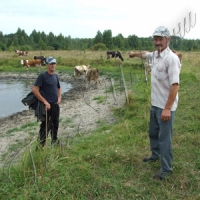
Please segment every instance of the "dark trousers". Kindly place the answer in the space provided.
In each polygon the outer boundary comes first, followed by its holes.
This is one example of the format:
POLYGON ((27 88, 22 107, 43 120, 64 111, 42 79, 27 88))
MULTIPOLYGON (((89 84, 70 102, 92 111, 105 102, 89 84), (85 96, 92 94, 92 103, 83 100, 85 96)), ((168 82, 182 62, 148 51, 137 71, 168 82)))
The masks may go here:
POLYGON ((52 144, 56 142, 58 138, 57 137, 59 124, 59 120, 60 108, 58 104, 51 104, 51 106, 50 110, 47 110, 47 118, 46 116, 44 122, 43 120, 40 126, 39 136, 40 142, 40 143, 43 147, 45 143, 48 136, 49 130, 51 134, 51 142, 52 144), (46 130, 46 126, 47 128, 47 133, 46 130))
POLYGON ((175 111, 171 111, 171 119, 166 122, 164 122, 161 118, 161 114, 163 109, 152 106, 150 110, 150 121, 149 132, 150 144, 152 153, 151 158, 156 158, 160 157, 161 159, 161 167, 160 171, 163 172, 171 172, 172 170, 172 164, 173 156, 172 147, 173 127, 173 123, 175 115, 175 111))

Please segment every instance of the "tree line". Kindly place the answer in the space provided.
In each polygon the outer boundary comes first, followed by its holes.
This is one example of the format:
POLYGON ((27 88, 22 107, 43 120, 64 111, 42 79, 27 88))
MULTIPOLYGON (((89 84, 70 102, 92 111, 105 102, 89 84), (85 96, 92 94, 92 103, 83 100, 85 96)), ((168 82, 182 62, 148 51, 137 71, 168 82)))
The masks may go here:
MULTIPOLYGON (((129 35, 126 39, 121 33, 116 36, 112 36, 112 30, 105 30, 102 34, 99 30, 94 38, 71 38, 71 36, 63 36, 61 33, 57 36, 52 33, 46 34, 43 32, 38 32, 34 29, 29 36, 25 31, 18 28, 17 32, 13 34, 5 34, 5 36, 1 30, 0 33, 0 51, 12 51, 15 49, 19 49, 23 51, 36 50, 147 50, 151 51, 154 50, 153 39, 152 37, 139 37, 135 35, 129 35)), ((178 36, 172 36, 170 44, 170 48, 174 50, 181 51, 196 51, 200 50, 200 39, 185 39, 178 36)))

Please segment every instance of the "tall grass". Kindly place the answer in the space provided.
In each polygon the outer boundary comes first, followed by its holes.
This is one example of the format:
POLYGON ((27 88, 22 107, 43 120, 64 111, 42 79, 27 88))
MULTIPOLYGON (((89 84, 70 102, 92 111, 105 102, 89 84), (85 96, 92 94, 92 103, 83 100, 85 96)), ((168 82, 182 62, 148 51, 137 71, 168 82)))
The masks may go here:
MULTIPOLYGON (((129 93, 129 106, 125 106, 119 109, 115 109, 115 114, 117 121, 111 125, 103 124, 91 134, 86 136, 79 135, 73 138, 69 146, 47 146, 43 150, 35 151, 36 141, 32 142, 18 159, 12 158, 10 163, 7 167, 3 168, 0 181, 0 199, 70 199, 74 200, 83 199, 131 199, 146 199, 150 200, 159 199, 193 199, 197 200, 200 199, 200 152, 199 148, 200 144, 200 110, 199 101, 200 93, 198 87, 200 83, 200 60, 199 53, 194 52, 192 53, 185 52, 183 58, 179 96, 180 98, 178 107, 175 118, 173 142, 174 157, 173 166, 173 174, 164 181, 157 181, 151 178, 160 169, 160 163, 146 164, 142 162, 142 158, 150 154, 148 134, 150 99, 150 92, 151 86, 144 81, 143 73, 140 67, 136 67, 130 63, 135 62, 140 66, 140 61, 130 60, 125 61, 130 64, 130 66, 122 64, 129 93)), ((109 73, 112 78, 118 80, 117 72, 119 68, 111 64, 116 61, 107 61, 104 57, 105 66, 98 65, 102 74, 109 73)), ((80 56, 90 54, 89 61, 94 55, 90 52, 75 52, 73 54, 80 56)), ((60 52, 61 60, 69 59, 60 52)), ((61 70, 71 70, 63 65, 61 70)), ((52 52, 52 55, 56 56, 58 52, 52 52)))

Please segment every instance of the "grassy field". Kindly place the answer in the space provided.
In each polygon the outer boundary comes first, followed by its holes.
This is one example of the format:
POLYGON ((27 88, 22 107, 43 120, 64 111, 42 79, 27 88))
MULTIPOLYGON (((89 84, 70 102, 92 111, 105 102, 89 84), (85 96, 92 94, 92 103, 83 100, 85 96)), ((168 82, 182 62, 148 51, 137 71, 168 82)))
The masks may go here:
MULTIPOLYGON (((106 52, 78 51, 52 51, 50 52, 29 52, 28 58, 32 58, 35 55, 55 56, 58 61, 57 71, 73 74, 73 67, 78 64, 89 64, 100 69, 101 75, 108 74, 117 81, 121 76, 119 65, 121 65, 125 76, 126 85, 129 92, 129 106, 114 110, 117 120, 115 124, 109 125, 102 124, 102 126, 92 134, 87 136, 76 136, 71 143, 70 148, 65 146, 52 148, 47 146, 43 151, 35 151, 35 146, 34 142, 30 144, 17 165, 11 165, 2 171, 0 179, 0 199, 57 199, 82 200, 93 199, 126 200, 131 199, 158 200, 176 200, 180 199, 195 200, 200 199, 200 100, 200 93, 198 88, 200 84, 200 52, 183 52, 182 70, 180 76, 181 80, 179 94, 179 104, 175 118, 173 144, 174 157, 173 166, 173 174, 163 182, 152 179, 153 175, 159 171, 160 166, 159 162, 151 164, 146 164, 142 162, 142 158, 150 154, 148 134, 150 99, 150 77, 148 77, 148 82, 144 82, 144 75, 141 60, 128 58, 128 52, 122 52, 125 61, 106 60, 106 52)), ((0 72, 10 71, 21 72, 25 70, 19 63, 20 58, 13 53, 9 52, 0 52, 0 72)), ((35 70, 37 69, 30 69, 30 73, 35 70)))

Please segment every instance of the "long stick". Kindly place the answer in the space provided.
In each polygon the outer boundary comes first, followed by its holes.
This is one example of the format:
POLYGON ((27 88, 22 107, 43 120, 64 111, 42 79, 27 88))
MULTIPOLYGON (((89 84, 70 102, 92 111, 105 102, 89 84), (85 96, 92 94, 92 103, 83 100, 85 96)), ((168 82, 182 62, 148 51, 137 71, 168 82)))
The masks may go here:
POLYGON ((47 108, 46 110, 46 134, 45 145, 47 142, 47 131, 48 133, 47 128, 48 128, 47 125, 47 108))

